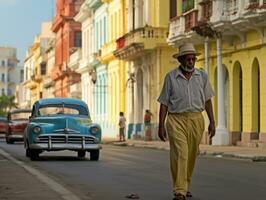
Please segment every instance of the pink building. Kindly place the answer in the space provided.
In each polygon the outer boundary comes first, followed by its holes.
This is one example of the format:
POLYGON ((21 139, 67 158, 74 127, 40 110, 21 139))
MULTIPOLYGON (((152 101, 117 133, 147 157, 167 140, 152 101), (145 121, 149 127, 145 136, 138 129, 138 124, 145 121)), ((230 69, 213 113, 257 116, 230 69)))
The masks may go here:
POLYGON ((77 22, 73 19, 75 15, 79 12, 80 7, 85 0, 56 0, 56 15, 53 21, 52 30, 55 34, 55 63, 54 67, 52 71, 52 78, 55 83, 55 91, 54 95, 57 97, 69 97, 70 91, 70 86, 75 83, 80 82, 80 74, 77 73, 71 70, 68 66, 71 50, 76 47, 81 47, 81 24, 77 22))

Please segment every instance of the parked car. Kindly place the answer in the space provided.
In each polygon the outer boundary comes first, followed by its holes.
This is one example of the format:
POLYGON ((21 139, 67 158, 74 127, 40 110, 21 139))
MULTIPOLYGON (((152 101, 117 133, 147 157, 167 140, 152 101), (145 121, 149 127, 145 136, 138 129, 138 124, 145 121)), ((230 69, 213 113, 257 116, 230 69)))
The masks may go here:
POLYGON ((39 159, 39 154, 45 151, 72 150, 77 152, 77 156, 82 158, 86 156, 86 152, 90 152, 90 159, 98 161, 101 147, 100 143, 101 141, 101 129, 99 125, 91 121, 88 107, 86 103, 78 99, 66 98, 50 98, 48 99, 43 99, 39 100, 33 105, 32 112, 30 119, 30 122, 26 128, 25 133, 25 138, 24 142, 26 151, 26 156, 33 160, 39 159))
POLYGON ((8 129, 8 125, 7 118, 2 116, 0 116, 0 134, 6 134, 6 133, 8 129))
POLYGON ((9 111, 7 117, 8 123, 8 129, 5 136, 6 140, 6 143, 11 144, 15 142, 16 141, 24 141, 24 131, 26 127, 29 122, 29 117, 31 114, 31 109, 16 109, 9 111))

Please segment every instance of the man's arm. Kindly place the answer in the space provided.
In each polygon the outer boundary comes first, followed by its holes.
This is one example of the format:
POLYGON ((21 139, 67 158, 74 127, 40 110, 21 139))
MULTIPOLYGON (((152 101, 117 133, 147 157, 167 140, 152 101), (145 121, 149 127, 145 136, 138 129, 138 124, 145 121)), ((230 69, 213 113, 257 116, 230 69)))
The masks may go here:
POLYGON ((166 141, 166 131, 164 125, 166 116, 168 111, 168 107, 166 105, 162 104, 160 104, 159 119, 159 125, 158 134, 159 138, 163 141, 166 141))
POLYGON ((213 112, 212 102, 210 98, 209 100, 205 102, 205 109, 207 113, 210 123, 209 124, 208 131, 211 139, 215 134, 215 122, 213 112))

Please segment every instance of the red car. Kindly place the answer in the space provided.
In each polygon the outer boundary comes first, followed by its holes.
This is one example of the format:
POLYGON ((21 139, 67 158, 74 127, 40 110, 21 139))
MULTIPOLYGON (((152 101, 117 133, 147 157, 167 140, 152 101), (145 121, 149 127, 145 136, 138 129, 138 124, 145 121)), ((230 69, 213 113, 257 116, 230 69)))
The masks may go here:
POLYGON ((0 117, 0 134, 6 134, 7 130, 8 130, 8 126, 7 119, 6 117, 0 117))
POLYGON ((23 141, 24 139, 24 130, 29 122, 29 118, 31 114, 31 109, 16 109, 9 112, 7 117, 8 123, 8 130, 6 133, 6 142, 9 144, 11 144, 15 142, 16 141, 23 141))

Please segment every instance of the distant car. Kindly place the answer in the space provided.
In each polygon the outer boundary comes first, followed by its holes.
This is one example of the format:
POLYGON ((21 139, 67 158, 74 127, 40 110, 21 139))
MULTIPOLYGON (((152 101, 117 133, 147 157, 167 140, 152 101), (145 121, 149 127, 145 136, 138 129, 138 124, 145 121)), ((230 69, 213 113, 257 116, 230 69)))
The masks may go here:
POLYGON ((78 99, 66 98, 50 98, 48 99, 42 99, 36 102, 33 106, 30 121, 25 131, 25 138, 24 143, 26 151, 26 156, 33 160, 39 159, 39 154, 45 151, 72 150, 77 152, 77 156, 82 158, 86 156, 86 152, 90 152, 90 159, 98 161, 101 147, 101 129, 99 125, 91 122, 89 111, 86 103, 78 99))
POLYGON ((9 111, 7 117, 8 123, 8 129, 5 136, 6 140, 6 143, 11 144, 15 142, 16 141, 24 141, 24 131, 29 121, 29 118, 31 114, 31 109, 16 109, 9 111))
POLYGON ((8 125, 7 118, 2 116, 0 116, 0 134, 6 134, 6 133, 8 129, 8 125))

